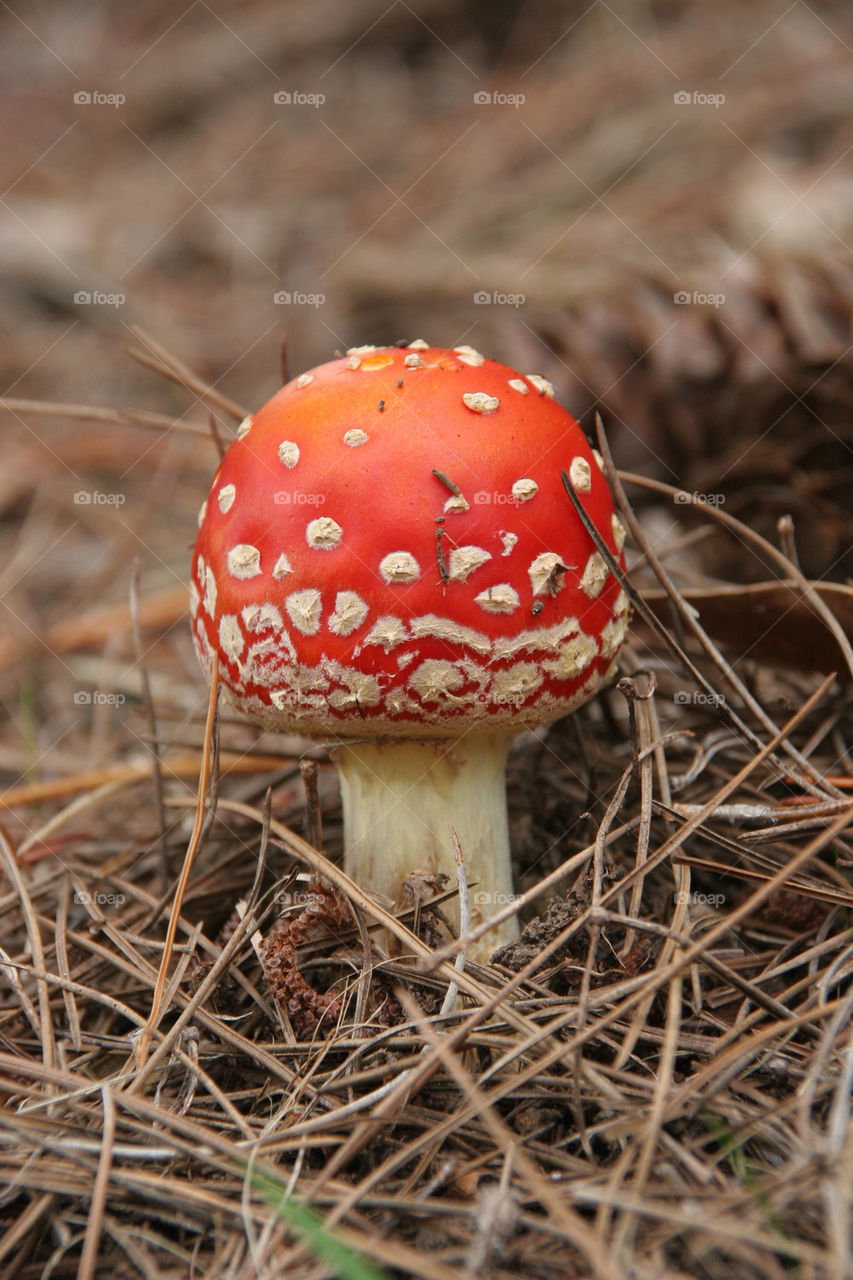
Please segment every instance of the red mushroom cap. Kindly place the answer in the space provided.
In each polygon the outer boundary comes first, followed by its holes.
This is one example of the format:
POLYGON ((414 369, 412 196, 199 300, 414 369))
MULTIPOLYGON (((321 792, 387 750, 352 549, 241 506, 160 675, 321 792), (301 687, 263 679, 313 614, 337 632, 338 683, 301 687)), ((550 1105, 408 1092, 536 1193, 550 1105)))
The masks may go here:
POLYGON ((291 381, 241 427, 223 459, 202 512, 191 573, 194 641, 205 669, 218 662, 221 681, 243 712, 271 727, 327 736, 454 737, 472 729, 486 732, 549 723, 588 698, 607 675, 626 630, 627 600, 572 509, 560 480, 567 470, 586 511, 617 559, 625 538, 596 455, 545 379, 520 374, 465 347, 445 351, 417 341, 406 348, 358 348, 291 381))

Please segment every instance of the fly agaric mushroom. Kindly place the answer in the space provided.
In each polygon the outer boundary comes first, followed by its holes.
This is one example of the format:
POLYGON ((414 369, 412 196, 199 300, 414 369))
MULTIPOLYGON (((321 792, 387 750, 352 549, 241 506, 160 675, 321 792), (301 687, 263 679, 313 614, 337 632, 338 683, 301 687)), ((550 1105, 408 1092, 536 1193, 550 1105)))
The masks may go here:
MULTIPOLYGON (((416 870, 454 873, 449 825, 454 826, 464 855, 474 925, 498 911, 513 895, 504 774, 513 735, 553 721, 582 703, 608 678, 627 626, 627 599, 566 498, 560 474, 564 467, 595 527, 618 559, 625 537, 596 453, 543 377, 523 376, 465 346, 445 351, 418 341, 402 348, 360 347, 291 381, 239 428, 218 469, 202 512, 192 567, 193 634, 201 663, 209 673, 216 663, 226 695, 245 715, 265 726, 331 740, 341 779, 346 872, 363 887, 400 903, 405 877, 416 870)), ((477 960, 518 934, 512 917, 471 950, 477 960)))

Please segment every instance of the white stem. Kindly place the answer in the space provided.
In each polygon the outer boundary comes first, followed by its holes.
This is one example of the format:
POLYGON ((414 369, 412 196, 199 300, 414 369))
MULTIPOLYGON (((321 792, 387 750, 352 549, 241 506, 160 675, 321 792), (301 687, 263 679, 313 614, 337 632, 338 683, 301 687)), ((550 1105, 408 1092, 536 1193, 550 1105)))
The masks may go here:
MULTIPOLYGON (((513 888, 506 803, 505 766, 512 735, 470 735, 459 741, 386 741, 340 746, 334 752, 340 771, 344 821, 345 871, 364 889, 385 895, 398 906, 403 904, 403 879, 414 871, 442 872, 455 884, 456 864, 450 826, 455 829, 461 847, 470 894, 471 927, 475 926, 512 900, 513 888)), ((485 964, 495 948, 518 937, 518 922, 512 917, 467 950, 471 960, 485 964)), ((457 928, 459 921, 455 902, 447 902, 446 913, 457 928)))

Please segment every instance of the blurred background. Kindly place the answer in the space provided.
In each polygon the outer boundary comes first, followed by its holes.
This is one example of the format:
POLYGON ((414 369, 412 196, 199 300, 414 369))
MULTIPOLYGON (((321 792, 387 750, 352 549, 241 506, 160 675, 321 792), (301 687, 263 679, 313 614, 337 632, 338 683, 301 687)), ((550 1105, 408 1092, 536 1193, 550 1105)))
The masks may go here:
MULTIPOLYGON (((851 315, 853 311, 853 12, 845 2, 616 0, 391 0, 137 4, 12 0, 1 8, 0 386, 6 399, 0 479, 0 694, 16 728, 5 766, 19 777, 22 741, 62 765, 55 714, 73 722, 68 690, 95 679, 129 680, 130 640, 107 611, 125 609, 132 559, 139 559, 151 666, 174 708, 197 709, 204 701, 182 604, 196 513, 218 458, 206 431, 210 407, 226 440, 240 410, 259 407, 280 384, 279 346, 286 335, 292 375, 350 345, 420 338, 442 345, 470 344, 523 370, 545 374, 587 430, 600 407, 619 465, 700 493, 775 539, 778 516, 791 513, 806 572, 842 581, 851 574, 851 315), (151 356, 157 342, 217 392, 204 401, 130 358, 129 346, 151 356), (165 416, 166 426, 145 427, 44 404, 144 410, 165 416)), ((694 546, 694 571, 722 581, 765 576, 736 543, 704 532, 694 546)), ((664 499, 646 514, 659 539, 688 514, 664 499)), ((110 737, 104 721, 86 752, 103 757, 110 737)))

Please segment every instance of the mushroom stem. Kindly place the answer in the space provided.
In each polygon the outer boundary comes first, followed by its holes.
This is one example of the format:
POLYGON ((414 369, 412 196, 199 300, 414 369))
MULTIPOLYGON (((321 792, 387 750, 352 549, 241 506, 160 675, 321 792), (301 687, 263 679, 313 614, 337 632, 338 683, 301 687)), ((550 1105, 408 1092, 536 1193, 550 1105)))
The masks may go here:
MULTIPOLYGON (((402 905, 404 877, 415 871, 442 872, 455 884, 455 858, 449 828, 452 824, 460 841, 470 893, 472 928, 513 900, 513 885, 506 801, 505 768, 512 735, 504 734, 471 734, 459 740, 411 741, 390 740, 342 745, 333 751, 340 770, 343 807, 346 873, 358 883, 402 905)), ((467 954, 478 963, 487 963, 493 949, 518 937, 518 922, 513 916, 470 947, 467 954)), ((457 904, 449 901, 446 913, 457 928, 459 921, 457 904)))

